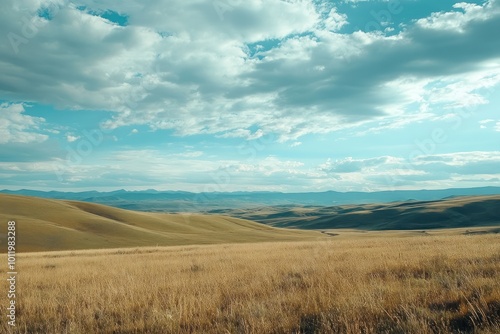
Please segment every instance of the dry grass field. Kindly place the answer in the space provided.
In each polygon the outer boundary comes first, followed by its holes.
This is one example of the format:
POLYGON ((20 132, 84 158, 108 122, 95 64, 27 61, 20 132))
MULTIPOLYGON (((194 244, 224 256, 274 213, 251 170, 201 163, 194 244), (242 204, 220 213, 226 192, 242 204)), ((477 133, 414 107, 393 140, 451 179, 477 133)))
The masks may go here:
MULTIPOLYGON (((18 315, 16 333, 301 333, 500 333, 500 236, 496 234, 472 235, 408 235, 403 238, 380 234, 370 238, 349 238, 335 237, 314 241, 188 246, 32 253, 18 255, 18 315)), ((6 281, 1 279, 0 291, 7 291, 6 281)), ((10 333, 3 320, 1 332, 10 333)), ((7 301, 2 292, 2 306, 7 301)))

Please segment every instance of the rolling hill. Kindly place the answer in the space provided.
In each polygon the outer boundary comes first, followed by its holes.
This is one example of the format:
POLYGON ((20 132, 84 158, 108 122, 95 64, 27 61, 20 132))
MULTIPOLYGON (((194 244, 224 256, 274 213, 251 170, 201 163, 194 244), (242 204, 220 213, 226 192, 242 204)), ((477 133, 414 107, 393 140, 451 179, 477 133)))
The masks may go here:
POLYGON ((12 220, 16 221, 17 251, 25 252, 31 251, 66 250, 150 246, 229 243, 295 240, 306 240, 320 236, 318 232, 279 229, 246 220, 219 215, 175 214, 136 212, 85 202, 45 199, 34 197, 0 194, 0 238, 1 252, 6 252, 6 241, 7 221, 12 220))
POLYGON ((435 201, 413 201, 373 204, 333 206, 324 207, 316 206, 283 206, 263 207, 254 209, 212 210, 211 213, 224 214, 244 219, 248 219, 276 227, 311 229, 350 229, 373 230, 410 230, 460 228, 486 226, 500 226, 500 195, 494 196, 480 196, 458 197, 435 201))

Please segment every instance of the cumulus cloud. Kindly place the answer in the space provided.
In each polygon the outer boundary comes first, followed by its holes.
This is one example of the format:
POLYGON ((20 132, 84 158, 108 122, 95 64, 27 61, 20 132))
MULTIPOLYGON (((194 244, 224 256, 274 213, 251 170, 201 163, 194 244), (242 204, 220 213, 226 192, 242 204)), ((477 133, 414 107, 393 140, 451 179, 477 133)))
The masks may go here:
POLYGON ((14 104, 2 103, 0 106, 0 144, 13 143, 27 143, 45 141, 48 137, 48 136, 39 132, 41 126, 45 120, 39 117, 35 117, 24 114, 25 109, 23 104, 14 104))
POLYGON ((466 26, 471 20, 485 20, 490 16, 483 10, 486 8, 498 12, 498 7, 494 7, 494 1, 489 1, 486 5, 480 5, 463 2, 454 4, 452 8, 459 9, 459 11, 442 12, 434 13, 429 17, 420 19, 417 21, 417 25, 427 29, 432 29, 441 32, 444 30, 448 30, 461 33, 465 32, 466 26))
POLYGON ((343 14, 337 12, 336 8, 332 8, 328 14, 327 18, 324 21, 324 26, 327 30, 332 31, 337 31, 339 30, 348 23, 347 19, 347 15, 343 14))
MULTIPOLYGON (((350 18, 327 2, 305 1, 254 0, 234 3, 220 13, 211 1, 141 1, 131 0, 109 3, 91 0, 80 0, 72 3, 52 2, 52 13, 44 13, 49 1, 8 0, 0 16, 0 28, 22 38, 15 48, 9 39, 0 45, 0 94, 6 99, 38 102, 75 110, 108 110, 116 113, 104 124, 109 128, 147 124, 152 130, 169 129, 178 135, 213 134, 224 138, 239 137, 250 139, 273 133, 282 141, 294 141, 306 134, 331 132, 372 122, 381 122, 417 113, 424 104, 429 112, 418 115, 419 119, 432 118, 443 109, 475 106, 488 103, 488 94, 482 91, 496 86, 500 81, 500 47, 497 36, 500 26, 500 7, 498 1, 490 0, 481 5, 461 3, 446 11, 418 20, 397 34, 389 36, 379 32, 338 33, 350 18), (128 19, 121 25, 102 16, 109 9, 128 19), (27 25, 36 27, 27 35, 27 25)), ((406 126, 404 122, 391 122, 392 126, 406 126)))

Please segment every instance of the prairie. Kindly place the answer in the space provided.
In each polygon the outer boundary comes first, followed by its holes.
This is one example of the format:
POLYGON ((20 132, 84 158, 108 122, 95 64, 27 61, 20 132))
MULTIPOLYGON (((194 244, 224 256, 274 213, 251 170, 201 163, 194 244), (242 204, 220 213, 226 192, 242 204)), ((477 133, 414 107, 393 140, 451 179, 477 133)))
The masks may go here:
MULTIPOLYGON (((370 238, 332 237, 311 241, 159 247, 29 253, 18 254, 17 263, 18 274, 17 327, 12 331, 2 320, 1 331, 7 333, 345 333, 500 333, 500 238, 499 234, 413 235, 398 237, 378 232, 370 238)), ((1 279, 0 291, 7 291, 6 280, 1 279)), ((1 305, 6 305, 6 295, 1 293, 1 305)))

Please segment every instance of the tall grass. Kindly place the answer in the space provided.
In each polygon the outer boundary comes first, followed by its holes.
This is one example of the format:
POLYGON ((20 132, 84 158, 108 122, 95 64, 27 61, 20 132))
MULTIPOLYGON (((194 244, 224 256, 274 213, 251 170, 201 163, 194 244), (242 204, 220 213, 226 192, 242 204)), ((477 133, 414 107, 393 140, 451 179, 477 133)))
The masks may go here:
MULTIPOLYGON (((500 333, 500 237, 496 235, 471 236, 419 236, 404 238, 373 238, 358 240, 344 240, 333 237, 325 241, 318 241, 131 249, 24 254, 18 257, 18 316, 16 329, 12 330, 2 321, 1 331, 20 333, 420 333, 500 333)), ((0 291, 6 291, 6 281, 2 280, 0 291)))

